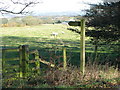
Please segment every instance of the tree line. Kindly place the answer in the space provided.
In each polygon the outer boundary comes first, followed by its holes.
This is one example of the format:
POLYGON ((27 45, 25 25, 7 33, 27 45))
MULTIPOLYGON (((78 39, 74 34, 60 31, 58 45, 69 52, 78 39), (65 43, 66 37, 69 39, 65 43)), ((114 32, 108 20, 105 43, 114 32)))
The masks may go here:
POLYGON ((18 26, 16 27, 27 26, 37 25, 46 24, 58 24, 65 21, 70 19, 70 17, 68 16, 59 16, 61 17, 53 16, 46 16, 42 17, 38 16, 23 16, 25 17, 20 17, 6 18, 0 18, 0 22, 1 20, 0 24, 1 26, 6 27, 11 27, 18 26))
POLYGON ((9 18, 11 19, 7 18, 1 18, 1 22, 2 20, 1 25, 4 27, 12 27, 16 26, 21 27, 19 26, 23 26, 27 25, 25 26, 37 25, 41 24, 41 20, 35 17, 31 16, 28 16, 24 17, 19 17, 9 18))

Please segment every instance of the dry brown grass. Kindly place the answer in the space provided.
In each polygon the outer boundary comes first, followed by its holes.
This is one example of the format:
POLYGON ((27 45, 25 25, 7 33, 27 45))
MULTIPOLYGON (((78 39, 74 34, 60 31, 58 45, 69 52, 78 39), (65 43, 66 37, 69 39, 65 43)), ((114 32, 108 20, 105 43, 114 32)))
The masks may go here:
POLYGON ((39 88, 43 87, 46 88, 56 87, 61 88, 61 87, 64 88, 68 87, 77 88, 119 88, 120 86, 120 72, 117 70, 118 69, 112 66, 107 65, 109 64, 103 65, 99 65, 96 63, 92 64, 90 63, 86 64, 86 67, 85 73, 84 77, 80 71, 80 68, 75 66, 69 65, 67 68, 67 70, 65 70, 62 68, 51 68, 48 70, 44 70, 46 71, 41 72, 41 75, 33 76, 27 78, 23 81, 21 81, 25 83, 19 85, 19 84, 15 82, 17 82, 22 83, 18 81, 20 80, 12 80, 8 82, 3 85, 5 87, 27 87, 34 88, 32 87, 39 88))
POLYGON ((44 78, 49 85, 58 86, 73 86, 86 85, 90 87, 111 87, 115 85, 119 85, 120 81, 115 79, 120 77, 120 72, 118 72, 117 68, 115 68, 112 66, 106 65, 108 64, 104 65, 97 65, 96 63, 92 64, 88 63, 86 66, 86 71, 84 77, 80 71, 80 68, 74 67, 76 66, 71 66, 67 67, 67 70, 61 69, 52 69, 48 71, 47 72, 45 76, 44 77, 44 78), (96 85, 93 84, 98 84, 96 85))

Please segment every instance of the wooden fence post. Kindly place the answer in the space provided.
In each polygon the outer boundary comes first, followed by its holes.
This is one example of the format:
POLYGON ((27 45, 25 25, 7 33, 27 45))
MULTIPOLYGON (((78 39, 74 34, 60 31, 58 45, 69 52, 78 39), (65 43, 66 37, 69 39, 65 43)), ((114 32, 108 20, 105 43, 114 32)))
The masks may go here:
POLYGON ((38 75, 39 73, 40 75, 40 64, 39 57, 39 53, 37 49, 35 53, 34 56, 35 54, 35 61, 36 59, 35 63, 36 67, 37 71, 36 69, 38 75))
POLYGON ((80 70, 84 76, 85 68, 85 19, 82 19, 81 22, 81 45, 80 50, 81 48, 80 59, 80 70))
POLYGON ((19 48, 19 55, 20 59, 19 57, 20 61, 20 78, 24 77, 23 76, 22 69, 22 45, 20 45, 19 48))
MULTIPOLYGON (((5 51, 3 49, 2 54, 2 72, 4 72, 5 64, 5 51)), ((4 74, 3 73, 3 75, 4 75, 4 74)))
POLYGON ((20 54, 20 60, 21 58, 20 62, 20 66, 22 73, 22 74, 20 72, 20 77, 22 75, 22 77, 25 77, 27 75, 29 68, 29 63, 28 65, 29 57, 29 50, 28 45, 23 45, 19 47, 21 48, 20 51, 21 49, 20 54))
POLYGON ((65 71, 67 68, 66 69, 67 65, 66 58, 67 60, 66 53, 66 47, 63 47, 63 58, 64 64, 63 64, 65 71))
POLYGON ((95 44, 94 54, 94 58, 93 62, 96 62, 97 61, 98 53, 98 39, 97 38, 93 38, 95 39, 94 46, 95 44))

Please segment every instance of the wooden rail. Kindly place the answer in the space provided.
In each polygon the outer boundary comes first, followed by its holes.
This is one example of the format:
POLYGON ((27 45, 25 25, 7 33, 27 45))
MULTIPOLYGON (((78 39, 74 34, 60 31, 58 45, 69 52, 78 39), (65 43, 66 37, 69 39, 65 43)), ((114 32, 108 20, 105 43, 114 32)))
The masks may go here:
POLYGON ((19 65, 12 65, 12 68, 11 66, 7 67, 4 67, 4 69, 8 69, 19 68, 19 65))
MULTIPOLYGON (((55 67, 55 65, 47 61, 40 58, 39 57, 39 61, 44 64, 46 64, 52 67, 55 67)), ((29 63, 35 63, 37 61, 33 60, 30 60, 29 63)))
POLYGON ((5 52, 3 51, 8 52, 14 52, 19 51, 19 48, 12 48, 10 49, 2 49, 2 52, 5 52))
POLYGON ((33 50, 28 52, 30 53, 28 54, 33 54, 37 52, 37 50, 33 50))
MULTIPOLYGON (((7 67, 7 68, 5 66, 4 70, 5 69, 9 68, 8 69, 10 68, 8 67, 13 68, 15 68, 20 67, 18 68, 19 70, 19 77, 22 78, 23 76, 23 78, 27 76, 28 72, 31 70, 29 66, 32 62, 33 63, 35 64, 34 70, 35 70, 37 74, 40 74, 40 63, 43 63, 51 67, 55 67, 55 64, 53 64, 47 61, 40 58, 38 50, 35 50, 29 51, 29 46, 27 45, 22 45, 17 48, 3 49, 2 50, 3 54, 2 55, 2 60, 3 58, 2 63, 4 68, 5 64, 6 63, 4 62, 9 61, 19 60, 19 65, 16 65, 12 66, 10 67, 11 66, 7 67), (13 58, 6 58, 5 56, 6 52, 19 52, 19 57, 13 58), (34 59, 33 60, 29 60, 29 55, 32 54, 34 55, 34 59)), ((66 62, 66 49, 64 46, 63 51, 63 58, 64 64, 63 65, 65 70, 67 65, 66 62)))
POLYGON ((6 58, 3 60, 8 61, 14 61, 19 60, 19 57, 15 57, 17 58, 6 58))
POLYGON ((51 63, 46 61, 39 58, 39 61, 52 67, 55 67, 55 65, 51 63))

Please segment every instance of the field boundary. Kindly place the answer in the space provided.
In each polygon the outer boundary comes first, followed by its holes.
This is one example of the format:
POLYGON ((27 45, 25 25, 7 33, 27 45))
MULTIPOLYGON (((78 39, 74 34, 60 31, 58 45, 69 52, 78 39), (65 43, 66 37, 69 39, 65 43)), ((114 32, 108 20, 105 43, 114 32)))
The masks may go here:
POLYGON ((6 61, 10 61, 15 62, 13 61, 19 60, 19 65, 15 65, 11 67, 17 66, 15 67, 19 67, 20 72, 19 70, 19 76, 20 78, 25 77, 26 77, 28 72, 30 71, 29 66, 29 64, 34 63, 35 65, 36 66, 32 69, 36 71, 36 74, 39 74, 40 72, 40 62, 50 66, 53 67, 55 67, 55 65, 45 60, 43 60, 40 58, 38 57, 40 57, 39 54, 38 50, 35 50, 29 51, 29 46, 27 45, 21 45, 17 48, 8 48, 4 49, 3 47, 2 52, 2 66, 3 70, 6 68, 10 68, 8 67, 4 67, 4 66, 6 63, 6 61), (6 53, 8 52, 19 52, 19 56, 15 58, 6 58, 6 53), (32 60, 29 59, 29 55, 32 54, 34 55, 34 59, 32 60))

